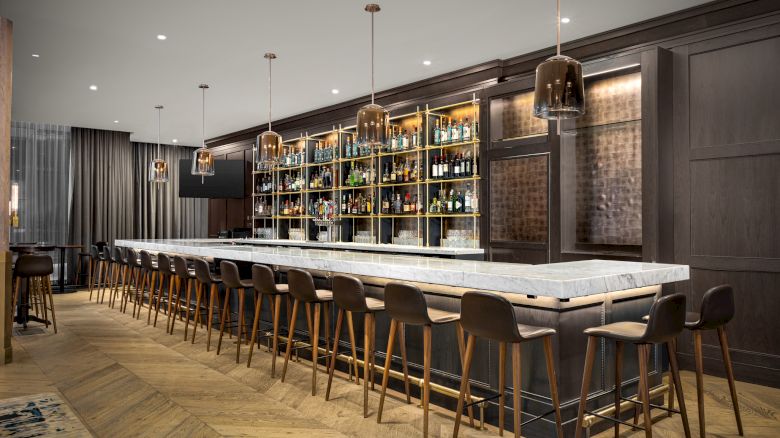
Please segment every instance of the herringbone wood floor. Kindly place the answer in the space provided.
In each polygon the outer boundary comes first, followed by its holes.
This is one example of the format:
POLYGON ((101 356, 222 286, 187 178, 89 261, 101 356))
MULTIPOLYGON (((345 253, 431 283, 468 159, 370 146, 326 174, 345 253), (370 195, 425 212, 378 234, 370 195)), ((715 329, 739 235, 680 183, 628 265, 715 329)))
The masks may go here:
MULTIPOLYGON (((251 368, 246 368, 244 351, 241 364, 236 365, 232 342, 220 356, 205 351, 205 331, 201 331, 194 345, 183 339, 183 324, 178 324, 174 336, 167 335, 163 326, 147 327, 145 316, 138 320, 102 305, 87 302, 87 294, 79 293, 55 296, 59 333, 15 336, 14 341, 14 363, 0 368, 0 398, 51 391, 60 393, 96 436, 114 437, 135 436, 309 436, 412 437, 421 435, 422 411, 414 405, 407 405, 398 397, 387 397, 382 425, 377 425, 374 417, 379 393, 370 393, 370 418, 362 418, 362 387, 336 376, 330 403, 323 400, 326 374, 320 374, 318 397, 310 396, 310 362, 292 363, 285 383, 269 378, 270 356, 264 349, 255 352, 251 368)), ((776 412, 780 404, 780 391, 738 382, 746 436, 780 437, 780 423, 776 412)), ((713 436, 736 436, 726 382, 722 379, 706 376, 707 431, 713 436)), ((656 436, 682 436, 679 416, 668 418, 660 411, 654 414, 656 436)), ((453 413, 436 409, 431 412, 431 436, 451 436, 453 413)), ((693 374, 687 372, 682 376, 694 436, 698 435, 693 374)), ((480 431, 462 426, 460 436, 497 436, 496 430, 480 431)), ((625 427, 624 436, 644 436, 625 427)))

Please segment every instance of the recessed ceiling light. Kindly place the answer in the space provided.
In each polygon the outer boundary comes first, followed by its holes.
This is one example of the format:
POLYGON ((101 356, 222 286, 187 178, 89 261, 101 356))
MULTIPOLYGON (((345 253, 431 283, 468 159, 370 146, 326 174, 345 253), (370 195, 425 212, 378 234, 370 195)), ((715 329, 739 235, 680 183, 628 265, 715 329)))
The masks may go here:
POLYGON ((40 58, 40 55, 36 53, 33 53, 32 56, 34 58, 40 58))
POLYGON ((561 23, 566 24, 570 22, 571 21, 570 18, 566 17, 562 17, 564 18, 561 18, 561 23))
POLYGON ((335 94, 339 94, 340 91, 339 90, 334 88, 334 89, 331 90, 331 93, 335 95, 335 94))
POLYGON ((93 91, 97 91, 98 89, 97 85, 91 85, 90 84, 89 89, 93 91))
POLYGON ((113 122, 114 124, 118 124, 119 122, 119 120, 114 120, 113 122))
POLYGON ((429 66, 432 64, 430 60, 424 60, 422 65, 429 66))
POLYGON ((162 34, 158 34, 157 37, 157 39, 163 41, 161 40, 166 40, 167 38, 167 36, 162 34))
POLYGON ((174 139, 176 138, 172 139, 172 143, 178 143, 178 139, 174 139))

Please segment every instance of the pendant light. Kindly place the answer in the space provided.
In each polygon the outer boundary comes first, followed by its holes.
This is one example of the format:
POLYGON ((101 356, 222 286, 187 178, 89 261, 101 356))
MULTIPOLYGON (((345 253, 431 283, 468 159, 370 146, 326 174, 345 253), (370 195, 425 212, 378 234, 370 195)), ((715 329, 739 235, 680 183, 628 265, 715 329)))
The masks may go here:
POLYGON ((259 160, 264 169, 271 169, 278 161, 279 155, 282 149, 282 137, 271 129, 272 103, 271 95, 272 87, 271 64, 273 59, 277 59, 275 53, 265 53, 264 58, 268 60, 268 130, 264 132, 258 137, 257 142, 259 146, 259 160))
POLYGON ((560 42, 560 0, 557 0, 557 39, 556 43, 557 53, 537 66, 536 73, 534 103, 534 116, 544 119, 551 119, 558 120, 558 131, 560 134, 560 120, 581 117, 585 112, 584 86, 581 63, 567 56, 561 55, 560 42))
POLYGON ((192 175, 201 176, 203 181, 205 176, 214 176, 214 157, 211 151, 205 146, 205 90, 210 87, 206 84, 202 84, 198 86, 202 91, 202 146, 193 152, 193 156, 191 172, 192 175))
POLYGON ((371 14, 371 103, 360 108, 357 115, 357 140, 358 144, 365 144, 371 147, 372 151, 377 152, 385 142, 389 123, 389 113, 382 107, 374 103, 374 14, 380 11, 379 5, 375 4, 367 4, 364 9, 371 14))
POLYGON ((169 179, 169 167, 167 162, 162 159, 161 150, 160 139, 161 111, 164 107, 161 105, 154 106, 158 113, 158 126, 157 157, 150 162, 148 176, 148 181, 152 183, 166 183, 169 179))

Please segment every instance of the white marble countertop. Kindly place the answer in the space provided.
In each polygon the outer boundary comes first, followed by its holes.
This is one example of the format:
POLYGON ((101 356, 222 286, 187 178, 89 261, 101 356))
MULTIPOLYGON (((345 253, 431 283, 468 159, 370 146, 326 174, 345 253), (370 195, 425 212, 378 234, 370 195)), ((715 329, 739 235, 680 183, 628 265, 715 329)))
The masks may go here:
POLYGON ((157 252, 172 252, 194 256, 209 257, 299 268, 377 277, 442 285, 566 299, 680 281, 689 280, 689 266, 681 265, 605 260, 590 260, 550 264, 532 265, 436 258, 419 256, 369 253, 282 247, 267 247, 244 245, 216 245, 210 240, 115 240, 116 245, 157 252))
POLYGON ((283 239, 266 239, 249 238, 245 239, 199 239, 194 241, 201 242, 230 243, 273 246, 283 246, 302 247, 343 250, 351 250, 411 254, 448 256, 469 255, 483 255, 485 251, 480 248, 425 247, 391 244, 370 244, 347 242, 328 242, 306 241, 283 239))

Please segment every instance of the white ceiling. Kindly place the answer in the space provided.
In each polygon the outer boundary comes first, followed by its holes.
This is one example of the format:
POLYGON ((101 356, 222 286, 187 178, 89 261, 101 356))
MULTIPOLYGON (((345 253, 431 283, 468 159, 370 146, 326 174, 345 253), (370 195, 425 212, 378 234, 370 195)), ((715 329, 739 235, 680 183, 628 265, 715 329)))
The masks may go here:
MULTIPOLYGON (((207 92, 206 137, 213 137, 267 122, 267 66, 262 54, 272 50, 279 55, 274 64, 274 118, 281 118, 369 94, 369 15, 362 9, 367 0, 221 0, 0 0, 0 15, 14 20, 14 56, 13 119, 127 131, 135 141, 157 141, 155 104, 163 104, 162 140, 167 143, 176 137, 180 144, 198 145, 201 139, 200 82, 212 85, 207 92), (158 41, 156 35, 165 34, 168 40, 158 41), (99 91, 89 91, 90 84, 97 84, 99 91), (341 92, 333 96, 333 87, 341 92)), ((376 18, 376 88, 382 90, 487 61, 515 56, 554 45, 555 0, 383 0, 376 18), (423 66, 422 60, 432 60, 432 66, 423 66)), ((572 40, 697 5, 707 0, 562 0, 562 15, 572 21, 562 26, 562 41, 572 40)))

